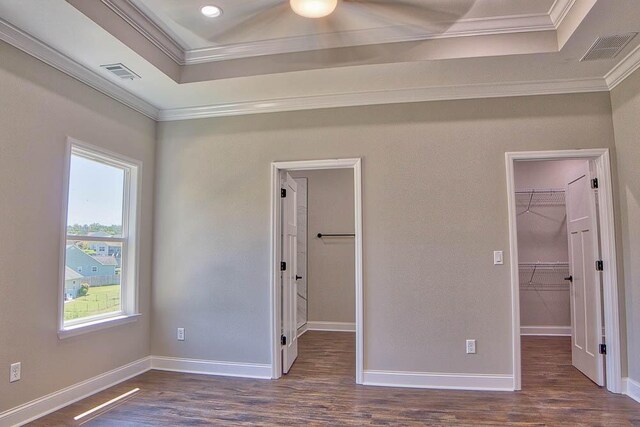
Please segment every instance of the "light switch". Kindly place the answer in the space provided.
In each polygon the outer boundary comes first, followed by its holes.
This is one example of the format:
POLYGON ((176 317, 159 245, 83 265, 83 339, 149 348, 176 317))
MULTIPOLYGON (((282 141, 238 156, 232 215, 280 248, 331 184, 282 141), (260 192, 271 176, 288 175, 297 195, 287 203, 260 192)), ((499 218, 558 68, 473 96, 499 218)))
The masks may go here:
POLYGON ((503 251, 494 251, 494 265, 503 265, 504 263, 503 255, 503 251))

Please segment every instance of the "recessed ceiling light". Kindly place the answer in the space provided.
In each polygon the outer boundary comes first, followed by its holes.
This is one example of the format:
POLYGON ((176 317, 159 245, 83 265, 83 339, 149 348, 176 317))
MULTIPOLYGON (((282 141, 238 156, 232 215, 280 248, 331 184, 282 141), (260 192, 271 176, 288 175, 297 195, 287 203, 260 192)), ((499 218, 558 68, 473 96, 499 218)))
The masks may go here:
POLYGON ((337 0, 290 0, 291 7, 295 13, 301 16, 309 18, 321 18, 329 15, 337 8, 337 0))
POLYGON ((208 5, 201 8, 201 13, 205 16, 209 18, 213 18, 218 17, 223 14, 222 13, 222 9, 216 6, 208 5))

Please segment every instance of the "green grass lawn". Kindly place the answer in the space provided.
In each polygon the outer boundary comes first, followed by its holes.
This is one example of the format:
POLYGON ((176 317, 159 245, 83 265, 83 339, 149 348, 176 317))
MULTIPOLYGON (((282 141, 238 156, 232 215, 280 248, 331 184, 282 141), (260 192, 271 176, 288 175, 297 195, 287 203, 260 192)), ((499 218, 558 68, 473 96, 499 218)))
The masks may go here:
POLYGON ((64 317, 65 321, 112 312, 120 310, 120 285, 107 285, 109 286, 91 287, 87 295, 65 303, 64 306, 64 317))

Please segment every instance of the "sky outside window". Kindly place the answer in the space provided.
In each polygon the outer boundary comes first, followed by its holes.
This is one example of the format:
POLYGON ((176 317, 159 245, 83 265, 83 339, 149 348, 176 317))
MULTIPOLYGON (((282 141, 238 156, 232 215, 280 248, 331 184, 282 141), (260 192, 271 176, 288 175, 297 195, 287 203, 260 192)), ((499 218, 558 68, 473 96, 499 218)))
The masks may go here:
POLYGON ((124 170, 119 168, 107 165, 72 154, 71 159, 67 224, 71 226, 76 224, 85 225, 97 223, 109 226, 113 225, 122 226, 124 179, 124 170))

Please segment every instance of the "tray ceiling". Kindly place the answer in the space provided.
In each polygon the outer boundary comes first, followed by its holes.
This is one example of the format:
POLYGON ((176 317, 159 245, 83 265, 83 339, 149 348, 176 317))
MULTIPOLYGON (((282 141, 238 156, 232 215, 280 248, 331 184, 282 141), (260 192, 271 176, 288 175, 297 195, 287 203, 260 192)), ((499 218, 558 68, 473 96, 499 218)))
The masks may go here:
MULTIPOLYGON (((243 32, 242 38, 223 42, 202 32, 204 27, 192 26, 202 5, 213 3, 225 8, 223 18, 241 21, 254 1, 89 0, 1 0, 0 5, 0 38, 152 117, 163 120, 341 106, 501 96, 599 91, 608 90, 640 65, 640 36, 633 39, 616 58, 589 62, 578 62, 598 36, 640 32, 640 3, 629 0, 475 0, 465 13, 438 36, 388 42, 389 28, 402 24, 393 20, 384 25, 365 19, 350 23, 337 32, 321 33, 329 36, 352 32, 378 33, 380 43, 352 43, 348 46, 301 49, 296 40, 314 39, 318 33, 304 33, 305 22, 268 30, 243 32), (120 62, 142 78, 133 81, 116 79, 99 66, 120 62), (170 5, 179 5, 189 12, 179 18, 170 5)), ((424 0, 432 5, 445 0, 424 0)))

